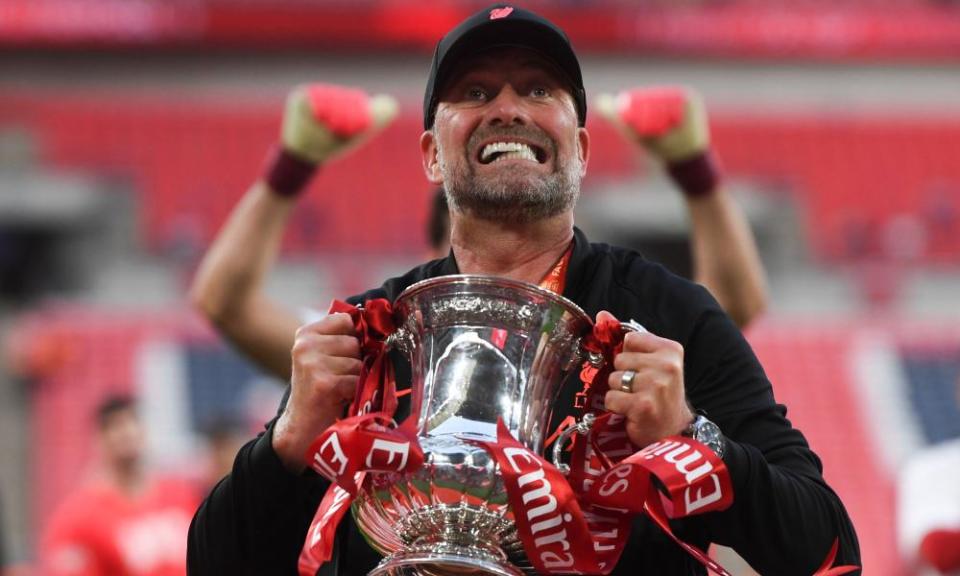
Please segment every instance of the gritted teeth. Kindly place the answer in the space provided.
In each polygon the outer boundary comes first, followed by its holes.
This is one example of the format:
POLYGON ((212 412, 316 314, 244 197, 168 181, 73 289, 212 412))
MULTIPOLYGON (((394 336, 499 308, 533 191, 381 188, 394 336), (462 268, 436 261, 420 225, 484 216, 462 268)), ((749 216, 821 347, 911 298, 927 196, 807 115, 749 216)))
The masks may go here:
POLYGON ((480 162, 484 164, 488 164, 502 158, 509 159, 523 159, 539 163, 542 163, 545 159, 545 155, 543 151, 528 144, 519 142, 510 142, 500 141, 487 144, 482 148, 480 156, 480 162))

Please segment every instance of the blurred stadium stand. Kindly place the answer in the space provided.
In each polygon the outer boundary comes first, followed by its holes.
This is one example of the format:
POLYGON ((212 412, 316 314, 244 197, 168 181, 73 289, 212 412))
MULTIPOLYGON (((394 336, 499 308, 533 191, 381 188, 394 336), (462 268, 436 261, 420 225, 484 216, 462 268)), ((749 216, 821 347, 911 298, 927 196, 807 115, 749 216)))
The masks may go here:
MULTIPOLYGON (((885 232, 896 226, 914 226, 893 232, 919 235, 903 256, 919 263, 955 263, 960 246, 960 171, 955 152, 960 148, 960 117, 937 118, 905 115, 867 117, 728 114, 714 113, 712 130, 726 168, 736 178, 774 183, 776 192, 786 186, 804 217, 804 232, 818 258, 831 263, 886 256, 885 232)), ((238 105, 222 101, 186 103, 177 98, 46 95, 0 96, 0 123, 15 124, 39 141, 42 163, 50 168, 88 171, 125 180, 139 196, 139 218, 147 247, 165 253, 189 243, 198 250, 207 244, 245 186, 257 175, 264 158, 264 143, 273 140, 279 120, 278 106, 238 105)), ((350 245, 358 251, 410 251, 419 248, 424 215, 403 210, 412 203, 424 204, 428 197, 414 143, 421 129, 419 114, 409 106, 401 119, 359 156, 352 156, 326 169, 321 184, 333 194, 309 195, 285 246, 290 253, 307 253, 350 245), (349 214, 375 201, 381 209, 369 212, 370 224, 360 229, 349 214)), ((635 162, 627 146, 607 127, 594 121, 589 128, 596 134, 591 179, 627 174, 635 162)))
POLYGON ((923 347, 917 350, 904 351, 904 367, 909 385, 910 397, 914 409, 921 415, 919 419, 925 438, 929 443, 934 444, 960 437, 960 412, 956 403, 957 383, 960 379, 960 353, 954 348, 944 347, 941 342, 936 345, 923 347))
MULTIPOLYGON (((90 459, 91 408, 106 391, 133 390, 145 398, 158 466, 177 466, 202 456, 202 430, 217 418, 241 416, 254 426, 274 410, 278 390, 228 349, 187 308, 183 293, 197 259, 260 167, 277 133, 283 94, 294 83, 317 80, 348 83, 398 94, 403 105, 400 120, 361 152, 325 168, 298 208, 271 291, 292 306, 325 306, 331 297, 358 292, 420 260, 429 187, 422 175, 416 143, 420 130, 419 102, 430 50, 441 32, 484 2, 193 0, 7 0, 0 4, 0 332, 7 353, 0 379, 0 486, 14 557, 29 561, 38 528, 90 459)), ((782 400, 824 461, 825 474, 847 503, 859 531, 868 575, 893 576, 908 573, 895 544, 894 479, 909 450, 960 436, 960 418, 952 396, 960 373, 960 133, 960 5, 936 0, 666 1, 528 1, 565 26, 584 56, 588 93, 659 82, 690 83, 706 93, 717 148, 756 231, 771 279, 773 310, 748 335, 782 400), (885 429, 880 414, 895 414, 903 429, 885 429)), ((610 128, 592 119, 593 150, 579 220, 593 237, 635 245, 683 271, 685 222, 673 191, 610 128)))
MULTIPOLYGON (((559 23, 582 49, 617 50, 693 54, 747 58, 832 58, 955 59, 960 42, 960 23, 955 2, 948 0, 691 0, 682 2, 609 0, 565 1, 532 0, 524 3, 559 23)), ((486 2, 460 0, 438 0, 422 3, 394 0, 335 1, 313 2, 302 0, 180 0, 164 2, 144 0, 6 0, 0 10, 0 43, 12 46, 239 47, 255 45, 270 49, 308 46, 369 51, 399 48, 431 49, 438 37, 486 2)))

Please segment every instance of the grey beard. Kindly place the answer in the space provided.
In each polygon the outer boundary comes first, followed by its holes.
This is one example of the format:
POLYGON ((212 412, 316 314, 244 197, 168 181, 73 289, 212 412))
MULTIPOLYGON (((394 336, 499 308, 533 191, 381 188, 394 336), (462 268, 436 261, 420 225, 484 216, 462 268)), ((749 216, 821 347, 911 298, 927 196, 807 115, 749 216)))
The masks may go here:
POLYGON ((581 162, 577 159, 564 165, 545 177, 537 174, 522 175, 505 171, 491 178, 478 178, 472 164, 468 160, 454 165, 446 161, 442 150, 437 150, 447 198, 453 209, 482 219, 521 224, 539 221, 554 216, 570 209, 575 205, 580 193, 581 162))

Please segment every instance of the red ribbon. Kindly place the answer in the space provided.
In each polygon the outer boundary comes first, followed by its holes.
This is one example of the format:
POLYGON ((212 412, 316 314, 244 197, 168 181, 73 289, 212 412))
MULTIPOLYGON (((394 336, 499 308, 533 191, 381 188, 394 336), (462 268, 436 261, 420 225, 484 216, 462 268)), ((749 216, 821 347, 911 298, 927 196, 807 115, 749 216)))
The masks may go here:
POLYGON ((604 411, 603 398, 608 387, 608 377, 613 370, 612 359, 622 351, 623 339, 623 330, 620 322, 612 317, 604 320, 594 325, 592 331, 583 338, 581 345, 584 350, 592 355, 602 357, 605 363, 598 369, 585 360, 580 376, 584 386, 583 390, 576 395, 575 403, 577 408, 590 412, 599 412, 604 411))
POLYGON ((672 533, 662 500, 667 500, 673 518, 727 508, 733 501, 732 485, 725 465, 709 448, 690 438, 671 437, 638 452, 627 436, 624 417, 605 412, 603 402, 614 357, 622 351, 624 334, 620 321, 610 318, 598 323, 582 343, 584 349, 605 358, 600 369, 584 366, 584 390, 580 395, 584 411, 595 415, 596 419, 587 439, 575 438, 569 480, 544 459, 525 448, 512 438, 502 421, 498 423, 498 442, 480 442, 498 462, 520 538, 529 559, 540 574, 572 573, 608 574, 616 565, 630 533, 632 516, 646 513, 675 541, 699 561, 722 576, 730 575, 702 551, 682 541, 672 533), (655 475, 666 488, 666 494, 661 495, 650 477, 655 475))
POLYGON ((733 495, 728 473, 723 463, 709 448, 693 439, 678 436, 666 439, 630 456, 614 466, 588 480, 589 490, 578 494, 554 466, 516 441, 501 420, 498 424, 497 442, 480 442, 498 462, 519 536, 529 559, 539 573, 548 574, 572 573, 607 574, 615 567, 629 536, 632 516, 644 512, 676 542, 695 558, 721 576, 730 576, 728 572, 699 549, 682 541, 672 532, 667 519, 725 509, 733 502, 733 495), (650 479, 655 475, 668 490, 663 496, 650 479), (662 499, 669 503, 672 513, 667 515, 662 499))
POLYGON ((322 564, 331 559, 337 526, 353 500, 368 471, 411 472, 423 464, 423 453, 416 440, 412 421, 397 429, 392 418, 397 406, 397 394, 393 366, 388 358, 386 340, 396 329, 391 304, 385 299, 368 300, 362 309, 338 300, 332 303, 329 313, 343 312, 351 315, 359 342, 362 365, 356 394, 348 413, 350 417, 339 421, 314 440, 307 452, 306 459, 314 470, 332 481, 314 516, 298 561, 299 576, 313 576, 322 564))
MULTIPOLYGON (((638 452, 626 434, 624 417, 604 411, 603 401, 614 358, 623 348, 623 332, 619 320, 607 319, 597 324, 582 342, 584 349, 605 358, 600 370, 585 364, 582 374, 585 389, 578 396, 578 406, 597 417, 588 438, 575 437, 569 481, 554 466, 516 441, 502 421, 498 421, 497 442, 480 442, 498 462, 518 532, 528 558, 540 574, 576 573, 607 574, 616 566, 629 536, 632 516, 644 512, 681 547, 720 576, 730 574, 698 548, 680 540, 672 531, 667 519, 726 509, 733 501, 732 485, 724 463, 707 447, 693 439, 677 436, 658 441, 638 452), (655 476, 666 489, 662 494, 650 477, 655 476)), ((315 440, 306 455, 313 469, 333 482, 317 509, 297 565, 300 576, 313 576, 322 564, 331 558, 336 528, 370 471, 409 473, 420 467, 424 459, 410 418, 398 429, 392 419, 397 403, 393 365, 388 361, 386 340, 396 329, 389 301, 369 300, 363 310, 335 300, 329 312, 345 312, 351 315, 359 338, 363 363, 356 396, 347 418, 337 422, 315 440)), ((858 568, 847 566, 831 568, 837 549, 837 541, 827 559, 814 576, 840 576, 858 568)))
POLYGON ((346 313, 351 316, 359 340, 362 363, 357 392, 349 412, 350 416, 375 412, 383 412, 391 418, 396 409, 396 390, 395 377, 392 363, 388 361, 386 339, 396 331, 391 305, 387 299, 376 299, 366 301, 363 309, 335 299, 329 308, 329 313, 346 313))
POLYGON ((842 566, 832 567, 838 551, 839 542, 836 538, 827 557, 821 566, 813 576, 841 576, 859 569, 861 567, 848 565, 842 566))
POLYGON ((573 491, 560 472, 552 465, 514 439, 502 420, 498 419, 496 442, 476 442, 489 451, 498 462, 515 522, 527 556, 538 572, 544 574, 567 573, 604 573, 593 552, 593 538, 573 491))
POLYGON ((406 426, 397 429, 392 419, 387 419, 381 412, 356 416, 339 421, 330 427, 313 442, 308 451, 311 458, 309 464, 316 472, 332 481, 348 492, 352 498, 356 496, 358 488, 354 478, 358 472, 372 471, 405 473, 415 471, 424 462, 424 455, 416 439, 415 432, 406 426))
MULTIPOLYGON (((298 560, 298 576, 315 576, 320 567, 331 558, 337 528, 344 515, 349 508, 353 498, 348 491, 336 484, 332 484, 325 494, 314 516, 298 560)), ((358 485, 362 484, 364 476, 362 472, 353 479, 358 485)))

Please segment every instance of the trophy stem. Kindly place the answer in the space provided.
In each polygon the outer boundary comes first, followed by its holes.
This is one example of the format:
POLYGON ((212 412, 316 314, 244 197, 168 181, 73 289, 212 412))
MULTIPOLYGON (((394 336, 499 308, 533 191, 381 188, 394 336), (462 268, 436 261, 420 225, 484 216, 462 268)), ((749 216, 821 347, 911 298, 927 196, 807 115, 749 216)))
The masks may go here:
POLYGON ((516 552, 515 532, 510 521, 486 509, 463 505, 457 506, 424 506, 406 516, 397 528, 397 532, 407 544, 401 549, 387 556, 370 575, 405 576, 419 575, 440 576, 460 575, 523 576, 524 572, 512 563, 508 557, 508 552, 516 552), (507 550, 501 548, 505 543, 507 550))
POLYGON ((523 572, 509 562, 499 548, 479 545, 478 543, 468 544, 459 544, 446 542, 438 538, 434 542, 413 544, 384 558, 376 568, 370 572, 370 576, 467 576, 524 576, 523 572))

